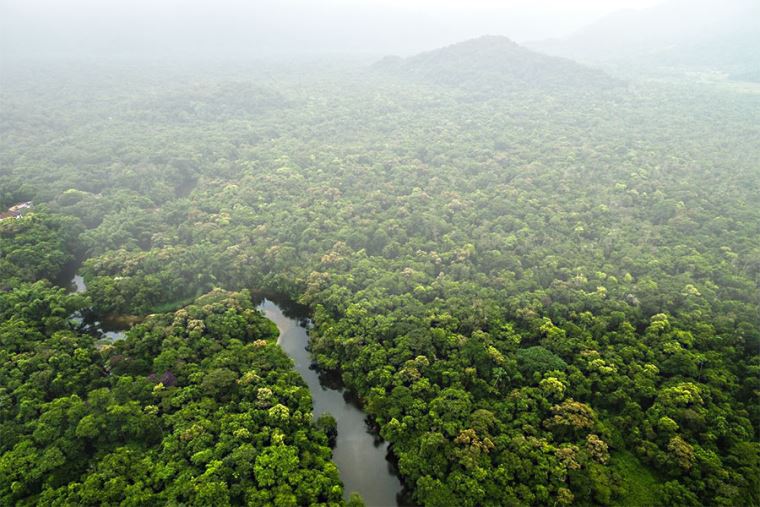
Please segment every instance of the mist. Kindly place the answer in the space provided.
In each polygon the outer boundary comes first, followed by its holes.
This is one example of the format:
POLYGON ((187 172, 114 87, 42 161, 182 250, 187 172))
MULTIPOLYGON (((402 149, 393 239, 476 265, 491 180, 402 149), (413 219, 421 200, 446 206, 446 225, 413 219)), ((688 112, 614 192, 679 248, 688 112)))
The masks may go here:
POLYGON ((561 2, 556 0, 528 1, 402 1, 275 0, 222 0, 213 2, 169 0, 153 1, 148 0, 105 2, 90 0, 55 1, 49 0, 3 0, 0 4, 0 48, 3 58, 46 57, 147 57, 216 58, 279 57, 285 55, 380 55, 393 54, 406 55, 486 34, 504 35, 519 42, 564 36, 617 9, 648 7, 655 0, 584 0, 561 2))
POLYGON ((0 505, 254 505, 352 507, 545 506, 760 506, 760 96, 760 0, 0 0, 0 505))

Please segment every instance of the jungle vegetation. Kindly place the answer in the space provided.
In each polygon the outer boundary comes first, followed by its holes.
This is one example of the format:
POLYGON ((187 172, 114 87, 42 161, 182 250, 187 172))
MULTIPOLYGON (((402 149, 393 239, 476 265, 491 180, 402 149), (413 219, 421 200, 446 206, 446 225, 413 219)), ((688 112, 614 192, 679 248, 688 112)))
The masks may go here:
MULTIPOLYGON (((274 293, 310 307, 312 350, 320 368, 336 373, 359 398, 379 434, 389 442, 401 478, 417 503, 425 506, 536 505, 760 505, 760 290, 760 95, 756 88, 690 82, 622 81, 612 86, 493 87, 486 62, 469 67, 468 87, 417 76, 439 72, 440 63, 411 73, 340 65, 298 68, 212 64, 204 68, 52 65, 19 67, 0 91, 4 116, 0 130, 0 209, 30 198, 36 211, 20 219, 0 221, 0 504, 87 504, 246 503, 265 505, 338 504, 343 498, 337 470, 331 462, 327 430, 311 421, 309 394, 274 341, 277 332, 253 307, 246 289, 274 293), (100 314, 151 314, 121 342, 102 348, 67 317, 89 304, 100 314), (85 296, 54 286, 65 264, 77 260, 89 287, 85 296)), ((552 72, 571 72, 568 84, 587 75, 570 66, 552 72)))

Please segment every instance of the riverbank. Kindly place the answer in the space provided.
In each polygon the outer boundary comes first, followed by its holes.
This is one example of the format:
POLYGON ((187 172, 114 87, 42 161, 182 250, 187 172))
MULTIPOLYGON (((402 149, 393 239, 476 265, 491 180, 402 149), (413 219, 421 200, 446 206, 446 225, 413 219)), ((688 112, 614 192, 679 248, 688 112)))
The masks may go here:
POLYGON ((368 507, 381 507, 403 505, 402 485, 392 464, 388 459, 388 443, 381 440, 367 423, 367 418, 357 400, 343 386, 326 385, 313 364, 308 348, 308 318, 303 309, 293 304, 287 311, 271 300, 265 299, 257 306, 268 318, 274 322, 280 331, 278 343, 294 362, 295 368, 303 378, 312 395, 314 418, 328 412, 335 418, 338 428, 336 443, 333 453, 333 460, 338 467, 344 486, 344 496, 347 501, 352 492, 359 493, 368 507))

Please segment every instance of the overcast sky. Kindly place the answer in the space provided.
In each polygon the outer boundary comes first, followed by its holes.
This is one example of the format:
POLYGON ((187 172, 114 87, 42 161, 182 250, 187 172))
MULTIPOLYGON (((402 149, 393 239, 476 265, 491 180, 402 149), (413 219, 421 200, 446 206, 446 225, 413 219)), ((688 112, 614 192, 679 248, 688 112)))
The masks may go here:
POLYGON ((504 35, 521 42, 565 35, 612 11, 625 8, 642 8, 656 4, 656 0, 204 0, 0 0, 0 49, 3 57, 37 54, 87 55, 204 55, 253 56, 313 53, 409 54, 485 34, 504 35))

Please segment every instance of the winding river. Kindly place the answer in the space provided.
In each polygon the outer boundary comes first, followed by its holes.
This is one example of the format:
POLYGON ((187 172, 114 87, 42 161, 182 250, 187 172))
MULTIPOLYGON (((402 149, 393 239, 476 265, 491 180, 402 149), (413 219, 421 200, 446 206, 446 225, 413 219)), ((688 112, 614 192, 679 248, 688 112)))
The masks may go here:
POLYGON ((345 489, 345 496, 347 500, 351 492, 358 492, 368 507, 383 507, 396 506, 404 502, 401 494, 402 486, 390 463, 386 458, 388 452, 387 443, 381 442, 372 433, 365 421, 365 416, 360 407, 343 388, 335 389, 326 386, 321 382, 317 371, 311 368, 312 360, 307 348, 308 342, 307 330, 295 319, 285 315, 282 308, 273 302, 265 299, 259 306, 266 316, 278 326, 280 333, 278 343, 282 348, 294 361, 296 370, 301 374, 312 395, 315 418, 327 411, 336 419, 338 431, 336 445, 333 452, 333 459, 338 467, 345 489))
MULTIPOLYGON (((293 312, 286 314, 280 306, 265 298, 258 308, 277 325, 280 334, 277 342, 294 362, 296 368, 309 388, 313 402, 315 418, 328 411, 336 420, 338 433, 332 459, 338 467, 345 491, 344 496, 347 501, 352 492, 359 492, 367 507, 386 507, 409 505, 402 494, 402 486, 391 464, 387 459, 389 445, 375 436, 365 421, 365 416, 359 404, 341 387, 328 386, 321 380, 317 371, 311 367, 313 361, 307 348, 309 339, 306 328, 302 325, 305 315, 290 316, 293 312)), ((106 343, 122 339, 126 336, 126 329, 110 328, 99 322, 81 322, 81 316, 77 316, 84 328, 100 337, 106 343)), ((86 292, 86 284, 81 276, 75 275, 69 284, 76 293, 86 292)))

